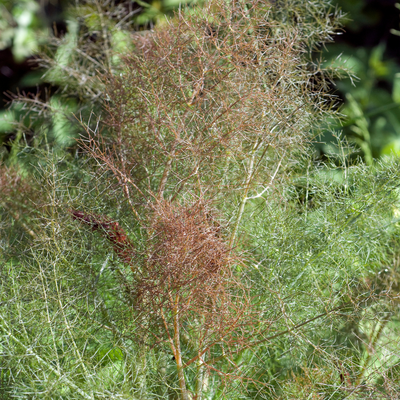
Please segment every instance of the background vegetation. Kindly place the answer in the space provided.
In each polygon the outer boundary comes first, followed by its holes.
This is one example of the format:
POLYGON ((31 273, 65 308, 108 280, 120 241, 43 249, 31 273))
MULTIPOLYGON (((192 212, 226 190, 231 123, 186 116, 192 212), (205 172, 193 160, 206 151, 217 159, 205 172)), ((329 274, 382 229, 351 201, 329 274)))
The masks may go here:
MULTIPOLYGON (((17 62, 31 56, 32 73, 19 75, 17 66, 3 65, 0 72, 21 89, 10 94, 11 106, 3 111, 0 180, 0 398, 55 399, 259 399, 397 399, 399 369, 399 161, 397 157, 397 68, 382 44, 371 41, 356 53, 341 41, 335 49, 331 43, 346 21, 335 5, 323 0, 297 1, 206 2, 201 7, 163 2, 141 3, 90 0, 55 6, 27 1, 2 3, 2 47, 17 62), (337 53, 348 51, 338 63, 337 53), (338 96, 346 101, 338 110, 338 96), (340 92, 331 92, 335 81, 340 92), (349 85, 359 75, 357 86, 349 85)), ((362 2, 353 2, 360 12, 353 28, 362 27, 369 10, 362 2)))

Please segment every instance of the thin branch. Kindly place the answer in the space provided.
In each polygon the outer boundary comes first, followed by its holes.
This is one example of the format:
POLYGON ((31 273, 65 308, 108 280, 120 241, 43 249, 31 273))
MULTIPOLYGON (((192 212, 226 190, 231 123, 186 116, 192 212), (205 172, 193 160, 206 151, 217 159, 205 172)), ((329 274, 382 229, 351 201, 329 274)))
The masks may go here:
POLYGON ((46 367, 56 375, 62 381, 73 390, 80 394, 84 398, 88 400, 93 400, 92 396, 88 394, 69 379, 55 368, 32 350, 32 346, 27 346, 20 341, 12 332, 7 325, 4 319, 0 312, 0 318, 6 327, 0 325, 0 327, 3 331, 7 335, 14 341, 23 348, 27 355, 33 356, 42 366, 46 367))

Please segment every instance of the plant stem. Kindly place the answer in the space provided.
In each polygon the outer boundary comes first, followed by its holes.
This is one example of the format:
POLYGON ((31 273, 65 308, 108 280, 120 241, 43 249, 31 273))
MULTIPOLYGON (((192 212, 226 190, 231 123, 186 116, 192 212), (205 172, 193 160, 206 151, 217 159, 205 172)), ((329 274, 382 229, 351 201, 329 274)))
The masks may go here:
POLYGON ((246 179, 245 184, 245 188, 240 204, 239 210, 237 216, 232 234, 229 241, 229 248, 233 247, 237 233, 244 211, 246 203, 248 199, 247 197, 250 187, 251 182, 253 178, 255 160, 256 156, 256 152, 261 142, 260 140, 257 140, 253 147, 249 165, 248 173, 246 179))
POLYGON ((359 386, 361 383, 366 370, 369 364, 371 357, 372 353, 375 351, 375 347, 385 327, 389 321, 391 316, 387 316, 383 321, 377 324, 378 325, 379 325, 378 329, 375 334, 375 328, 371 335, 367 350, 367 355, 362 364, 362 366, 355 383, 355 387, 359 386))
POLYGON ((200 353, 200 350, 199 352, 199 356, 197 362, 196 361, 197 367, 196 384, 195 389, 195 393, 194 400, 201 400, 202 398, 202 393, 204 385, 205 376, 204 371, 203 361, 203 357, 200 353))
POLYGON ((162 177, 159 187, 158 191, 158 195, 157 197, 161 200, 163 197, 164 192, 166 184, 171 167, 174 155, 175 154, 173 154, 168 157, 168 159, 162 177))
POLYGON ((183 368, 181 352, 180 343, 179 317, 178 309, 179 299, 179 295, 177 295, 175 300, 174 319, 174 329, 175 355, 175 360, 177 365, 177 369, 179 384, 181 392, 181 400, 189 400, 188 394, 187 392, 185 378, 183 368))

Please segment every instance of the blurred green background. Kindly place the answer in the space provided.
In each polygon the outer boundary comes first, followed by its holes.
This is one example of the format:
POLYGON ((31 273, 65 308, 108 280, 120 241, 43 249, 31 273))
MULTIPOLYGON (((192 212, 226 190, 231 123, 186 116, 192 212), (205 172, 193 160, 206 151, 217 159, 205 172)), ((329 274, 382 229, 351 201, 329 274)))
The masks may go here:
MULTIPOLYGON (((340 79, 335 82, 336 93, 342 102, 341 112, 343 116, 342 125, 333 127, 336 132, 343 131, 349 140, 356 144, 367 163, 384 155, 400 154, 400 49, 399 22, 399 10, 395 0, 336 0, 335 4, 343 10, 346 14, 343 34, 335 37, 335 42, 327 47, 325 54, 326 61, 347 66, 355 78, 340 79)), ((328 132, 324 138, 327 143, 320 146, 321 151, 329 151, 330 138, 328 132)))
MULTIPOLYGON (((361 155, 369 165, 381 156, 393 154, 400 155, 400 42, 399 7, 394 0, 333 0, 332 7, 340 7, 346 15, 344 22, 343 31, 333 37, 334 42, 325 48, 323 63, 330 65, 341 65, 348 69, 349 77, 332 82, 331 89, 338 97, 342 118, 340 122, 328 121, 325 135, 317 140, 316 148, 319 156, 337 151, 334 146, 335 136, 343 132, 351 143, 356 146, 355 156, 361 155)), ((49 42, 50 37, 62 38, 71 29, 68 23, 68 7, 70 3, 66 0, 0 0, 0 144, 9 152, 18 135, 14 122, 23 120, 23 110, 7 109, 7 92, 16 93, 31 93, 43 98, 45 92, 49 96, 60 91, 56 81, 42 78, 44 70, 38 69, 38 63, 34 55, 42 46, 49 42)), ((166 14, 170 14, 179 7, 179 0, 139 0, 133 1, 121 0, 115 2, 127 16, 133 30, 149 29, 166 14)), ((69 110, 74 112, 78 109, 69 103, 69 110)), ((31 130, 34 137, 35 126, 31 130)), ((24 124, 30 124, 25 119, 24 124)))

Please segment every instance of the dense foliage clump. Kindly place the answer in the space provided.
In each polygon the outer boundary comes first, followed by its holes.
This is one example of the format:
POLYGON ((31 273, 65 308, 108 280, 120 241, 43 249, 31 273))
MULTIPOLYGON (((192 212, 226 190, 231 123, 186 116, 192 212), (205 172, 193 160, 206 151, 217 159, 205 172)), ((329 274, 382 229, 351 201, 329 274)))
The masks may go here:
POLYGON ((226 2, 214 0, 199 7, 186 7, 151 31, 125 33, 126 49, 115 48, 107 38, 118 29, 118 19, 109 10, 98 8, 99 15, 88 27, 100 26, 107 49, 96 60, 104 69, 86 65, 96 55, 78 39, 69 44, 68 57, 46 55, 49 76, 54 78, 74 67, 78 73, 63 76, 76 82, 61 89, 58 108, 28 96, 14 98, 35 122, 41 121, 34 144, 16 140, 0 171, 6 189, 0 193, 1 227, 6 234, 1 236, 0 388, 3 398, 100 399, 148 398, 191 399, 396 398, 398 351, 399 244, 398 207, 399 161, 391 158, 370 166, 351 164, 352 149, 338 137, 336 154, 323 160, 316 158, 312 145, 329 118, 334 118, 335 98, 327 94, 327 79, 337 72, 322 69, 311 56, 334 35, 339 15, 324 1, 276 1, 226 2), (93 102, 93 113, 71 116, 66 109, 56 114, 74 92, 86 113, 93 102), (61 146, 57 129, 72 127, 79 140, 61 146), (83 72, 90 74, 88 90, 78 82, 83 72))

